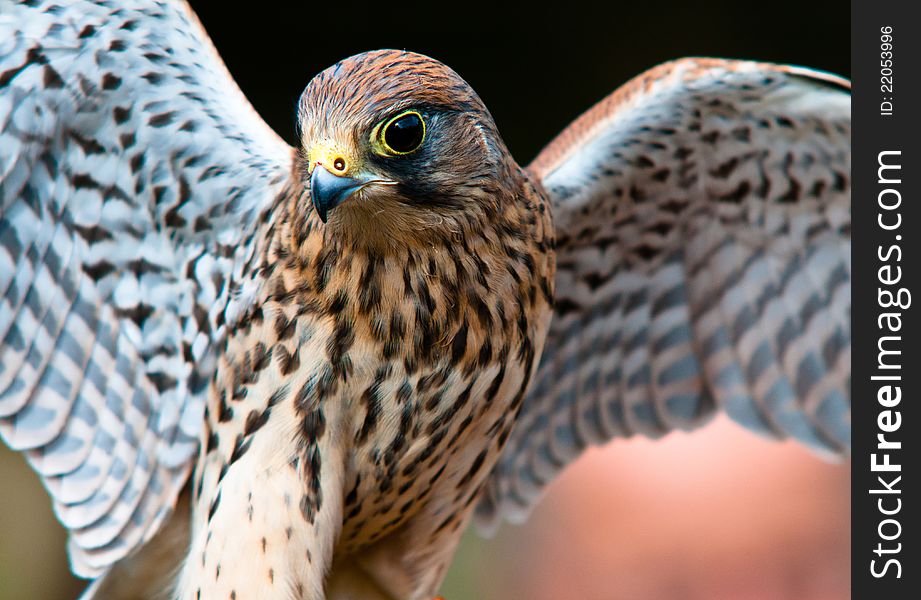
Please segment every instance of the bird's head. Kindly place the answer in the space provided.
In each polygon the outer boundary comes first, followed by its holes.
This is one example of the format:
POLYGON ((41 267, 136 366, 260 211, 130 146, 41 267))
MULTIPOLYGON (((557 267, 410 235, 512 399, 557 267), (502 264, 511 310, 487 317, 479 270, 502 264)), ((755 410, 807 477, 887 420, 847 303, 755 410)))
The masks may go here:
POLYGON ((508 173, 517 168, 500 137, 491 115, 471 87, 450 68, 426 56, 403 51, 385 50, 360 54, 346 59, 318 74, 307 86, 299 102, 300 157, 299 166, 303 179, 309 183, 310 199, 320 219, 333 231, 348 232, 367 238, 404 240, 446 231, 458 233, 489 215, 511 190, 514 179, 508 173))

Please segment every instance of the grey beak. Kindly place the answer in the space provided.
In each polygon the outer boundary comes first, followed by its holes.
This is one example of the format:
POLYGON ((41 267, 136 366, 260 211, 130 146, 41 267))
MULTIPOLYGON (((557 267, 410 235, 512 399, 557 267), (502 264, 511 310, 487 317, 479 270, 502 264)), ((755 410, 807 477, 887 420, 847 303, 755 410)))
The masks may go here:
POLYGON ((367 182, 348 177, 334 175, 318 164, 314 168, 310 181, 310 187, 311 199, 319 217, 325 223, 327 219, 328 212, 340 204, 356 191, 368 183, 367 182))

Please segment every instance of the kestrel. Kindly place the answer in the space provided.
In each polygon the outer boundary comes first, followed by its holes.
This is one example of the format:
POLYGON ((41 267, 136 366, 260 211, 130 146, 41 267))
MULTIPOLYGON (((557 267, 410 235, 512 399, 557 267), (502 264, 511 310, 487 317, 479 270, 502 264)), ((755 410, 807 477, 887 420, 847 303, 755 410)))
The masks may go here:
POLYGON ((94 582, 94 597, 432 599, 464 530, 475 514, 484 525, 525 514, 546 482, 589 445, 636 434, 652 436, 699 427, 719 409, 757 433, 794 438, 830 456, 850 453, 850 100, 847 80, 799 67, 714 59, 685 59, 655 67, 622 87, 574 122, 526 168, 514 162, 483 102, 459 75, 433 58, 388 49, 353 56, 320 73, 308 85, 298 104, 299 145, 291 149, 262 122, 234 83, 191 10, 181 2, 34 2, 0 8, 0 436, 39 472, 67 529, 73 570, 94 582))

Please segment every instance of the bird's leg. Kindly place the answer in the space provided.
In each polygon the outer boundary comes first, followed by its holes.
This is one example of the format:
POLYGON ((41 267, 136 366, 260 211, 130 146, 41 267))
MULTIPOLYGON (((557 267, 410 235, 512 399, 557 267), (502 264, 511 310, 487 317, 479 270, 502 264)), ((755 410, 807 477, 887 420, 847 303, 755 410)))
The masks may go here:
POLYGON ((342 470, 334 465, 340 454, 327 437, 321 441, 299 445, 281 443, 294 438, 285 431, 272 431, 277 422, 271 419, 264 429, 268 435, 254 436, 246 451, 237 450, 228 462, 207 456, 198 466, 205 471, 203 489, 214 490, 210 499, 204 495, 199 499, 195 511, 191 549, 180 579, 178 597, 182 600, 198 598, 233 598, 244 600, 279 597, 309 600, 323 600, 325 577, 330 565, 334 543, 341 527, 342 486, 340 480, 342 470))

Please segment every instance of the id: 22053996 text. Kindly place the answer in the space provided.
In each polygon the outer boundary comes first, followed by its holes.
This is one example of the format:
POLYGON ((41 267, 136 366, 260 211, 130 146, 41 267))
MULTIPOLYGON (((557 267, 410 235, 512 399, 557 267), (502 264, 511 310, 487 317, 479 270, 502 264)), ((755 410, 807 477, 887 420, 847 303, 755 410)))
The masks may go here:
POLYGON ((893 66, 893 26, 882 26, 880 29, 880 91, 882 95, 882 99, 880 105, 880 114, 884 116, 891 116, 894 105, 893 66))

